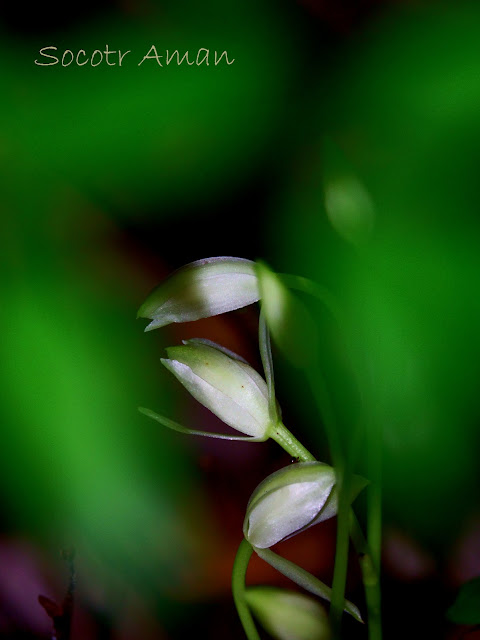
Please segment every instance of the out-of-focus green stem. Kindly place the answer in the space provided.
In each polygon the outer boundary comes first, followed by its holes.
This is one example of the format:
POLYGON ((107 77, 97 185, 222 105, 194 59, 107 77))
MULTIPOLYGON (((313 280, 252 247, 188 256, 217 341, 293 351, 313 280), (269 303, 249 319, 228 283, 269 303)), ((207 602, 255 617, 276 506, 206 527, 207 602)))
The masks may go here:
POLYGON ((381 622, 381 599, 380 582, 381 560, 382 530, 382 442, 381 435, 372 423, 367 431, 367 456, 368 476, 371 483, 368 488, 367 499, 367 538, 372 567, 367 567, 368 571, 372 571, 372 576, 375 575, 375 580, 369 578, 369 574, 367 573, 368 584, 365 584, 365 588, 368 611, 369 627, 369 640, 380 640, 382 635, 381 622))
MULTIPOLYGON (((382 635, 381 622, 380 568, 381 558, 382 517, 381 498, 381 445, 377 436, 371 429, 367 435, 368 463, 368 475, 371 485, 368 490, 367 517, 367 544, 360 527, 349 505, 350 485, 352 476, 353 462, 350 455, 356 450, 360 433, 358 427, 354 435, 354 441, 345 453, 325 380, 320 368, 316 367, 307 373, 307 378, 324 425, 333 465, 337 476, 338 506, 337 517, 337 533, 334 572, 330 613, 334 639, 340 638, 343 607, 348 565, 349 537, 351 537, 359 557, 366 597, 368 612, 369 640, 381 640, 382 635)), ((294 276, 283 275, 282 279, 287 286, 298 289, 316 297, 322 301, 340 326, 345 326, 345 318, 335 298, 325 289, 308 280, 294 276)), ((275 438, 280 445, 295 457, 301 460, 315 460, 307 450, 308 457, 302 457, 303 446, 287 431, 291 439, 281 437, 275 438)))
POLYGON ((362 574, 366 598, 368 617, 368 636, 369 640, 381 640, 382 636, 381 615, 381 596, 379 576, 372 562, 371 556, 368 554, 359 558, 362 574))
POLYGON ((251 556, 253 552, 252 546, 243 538, 238 549, 233 568, 232 575, 232 591, 235 604, 246 635, 249 640, 261 640, 259 635, 245 597, 245 578, 248 565, 251 556))
POLYGON ((317 405, 318 410, 322 418, 337 479, 337 488, 339 501, 337 515, 337 531, 331 605, 330 610, 330 618, 334 639, 340 637, 342 615, 344 606, 348 561, 349 526, 348 517, 348 501, 351 473, 346 464, 343 448, 325 380, 318 367, 309 377, 309 383, 317 405))
POLYGON ((332 630, 333 638, 339 638, 341 631, 341 621, 344 608, 345 591, 348 567, 349 537, 349 502, 348 497, 350 493, 350 481, 351 475, 337 468, 336 471, 338 497, 337 526, 335 560, 332 587, 332 597, 330 611, 330 619, 332 630))
POLYGON ((339 432, 325 379, 318 367, 307 372, 307 379, 325 430, 330 451, 333 466, 337 469, 344 470, 344 454, 339 432))
MULTIPOLYGON (((351 493, 354 467, 356 455, 360 445, 361 433, 361 426, 359 422, 354 430, 352 439, 349 444, 346 454, 345 464, 343 469, 337 465, 336 470, 338 499, 337 524, 336 553, 332 589, 333 594, 330 612, 331 625, 334 639, 341 636, 341 621, 348 566, 349 542, 351 531, 350 520, 354 513, 350 505, 349 497, 351 493)), ((359 525, 355 518, 360 535, 364 539, 359 525)))
MULTIPOLYGON (((367 605, 368 615, 368 628, 369 640, 381 640, 382 636, 381 622, 380 595, 380 579, 381 505, 378 501, 382 498, 378 489, 370 497, 369 508, 370 541, 366 540, 356 517, 349 503, 350 487, 352 475, 350 468, 344 469, 342 457, 340 464, 336 464, 337 483, 340 483, 339 492, 339 501, 337 515, 337 533, 334 574, 332 588, 330 616, 334 638, 340 638, 341 628, 341 620, 344 608, 346 577, 347 577, 349 537, 351 538, 359 558, 367 605), (372 543, 377 545, 375 554, 370 546, 372 543)), ((291 455, 302 461, 307 461, 315 459, 288 430, 283 424, 279 432, 282 436, 274 439, 291 455)))
MULTIPOLYGON (((348 562, 349 530, 349 503, 348 499, 351 474, 346 474, 339 464, 335 469, 339 494, 339 501, 337 527, 337 536, 335 558, 335 563, 330 611, 330 617, 335 639, 340 636, 341 621, 344 608, 345 596, 345 590, 348 562)), ((279 423, 271 436, 291 455, 302 461, 315 461, 314 457, 290 432, 283 424, 279 423)))
POLYGON ((381 640, 382 636, 381 615, 380 571, 375 565, 372 552, 368 543, 364 536, 360 526, 352 509, 350 509, 350 535, 358 556, 361 570, 366 599, 368 619, 368 636, 369 640, 381 640))
POLYGON ((372 553, 372 559, 378 572, 380 571, 382 534, 382 504, 381 481, 381 453, 377 444, 369 457, 368 470, 371 483, 368 488, 367 517, 367 540, 372 553))

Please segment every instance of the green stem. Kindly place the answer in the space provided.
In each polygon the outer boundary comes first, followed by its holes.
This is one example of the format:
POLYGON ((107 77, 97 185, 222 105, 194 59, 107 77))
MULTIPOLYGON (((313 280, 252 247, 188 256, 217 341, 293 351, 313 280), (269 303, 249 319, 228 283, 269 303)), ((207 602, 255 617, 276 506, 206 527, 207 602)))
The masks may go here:
POLYGON ((318 367, 315 372, 309 376, 309 383, 317 405, 318 410, 322 418, 337 478, 338 503, 337 520, 337 530, 332 591, 332 597, 330 609, 330 619, 334 638, 340 638, 341 624, 345 594, 348 564, 349 531, 348 514, 348 499, 351 474, 346 463, 343 448, 325 380, 318 367))
POLYGON ((382 505, 381 482, 381 453, 377 444, 370 452, 368 467, 371 484, 368 488, 367 517, 367 538, 371 551, 376 570, 380 571, 381 555, 382 527, 382 505))
POLYGON ((285 426, 282 422, 278 421, 272 428, 269 434, 271 438, 275 440, 279 445, 293 457, 303 462, 308 461, 316 461, 315 457, 301 444, 285 426))
MULTIPOLYGON (((276 554, 269 548, 254 548, 257 555, 273 567, 278 571, 304 589, 323 599, 331 600, 332 589, 323 583, 307 571, 288 560, 276 554)), ((358 608, 352 603, 347 600, 345 602, 345 611, 353 616, 358 622, 363 622, 358 608)))
POLYGON ((349 543, 349 509, 350 481, 351 475, 336 469, 338 500, 337 523, 337 531, 334 570, 332 586, 332 597, 330 609, 330 619, 332 630, 333 638, 340 638, 341 630, 341 621, 344 608, 345 593, 348 565, 349 543))
MULTIPOLYGON (((345 456, 343 447, 325 380, 320 370, 316 368, 307 378, 324 425, 330 450, 333 465, 337 475, 338 500, 336 549, 330 615, 335 638, 340 636, 340 629, 343 607, 348 564, 348 544, 350 535, 359 556, 368 610, 369 640, 382 640, 380 601, 381 529, 382 516, 381 503, 381 449, 378 443, 377 434, 369 433, 367 437, 369 478, 372 483, 368 491, 367 522, 368 545, 349 505, 351 470, 354 466, 350 455, 356 452, 357 446, 350 446, 350 454, 345 456), (349 525, 352 513, 355 526, 349 525)), ((320 299, 327 307, 340 326, 344 326, 345 319, 336 301, 329 292, 310 281, 300 277, 284 275, 282 279, 287 286, 301 290, 320 299)), ((279 421, 271 435, 289 454, 303 461, 316 460, 287 429, 279 421)), ((269 367, 273 368, 271 361, 271 352, 269 349, 269 367)), ((360 433, 357 429, 354 440, 359 439, 360 433)), ((261 355, 265 366, 265 358, 261 355)))
MULTIPOLYGON (((368 614, 368 626, 369 640, 381 640, 382 636, 380 608, 379 555, 375 561, 368 542, 365 538, 353 510, 349 505, 348 497, 350 493, 351 473, 337 466, 337 482, 341 483, 337 516, 337 535, 335 561, 330 610, 330 616, 334 638, 340 637, 341 627, 341 619, 344 608, 345 598, 345 591, 348 563, 348 542, 350 536, 359 558, 365 592, 368 614)), ((291 433, 283 424, 279 423, 272 437, 291 455, 302 461, 311 461, 315 459, 291 433)), ((370 522, 370 532, 378 534, 378 522, 374 517, 370 522)), ((381 518, 381 511, 377 509, 372 512, 381 518)), ((372 541, 376 543, 375 534, 372 541)), ((377 500, 379 496, 377 491, 377 500)))
POLYGON ((244 538, 239 546, 233 567, 232 576, 232 592, 238 615, 241 621, 248 640, 261 640, 259 635, 245 597, 245 578, 248 564, 253 551, 252 547, 244 538))
POLYGON ((372 560, 372 553, 354 513, 352 509, 350 511, 350 532, 353 544, 358 555, 365 592, 368 616, 368 634, 369 640, 381 640, 382 636, 380 604, 381 606, 379 573, 372 560))
POLYGON ((367 571, 373 571, 376 580, 370 580, 367 575, 368 584, 365 588, 369 622, 369 640, 380 640, 382 632, 381 627, 381 599, 380 582, 381 560, 382 530, 382 446, 380 434, 373 424, 367 432, 367 453, 368 475, 371 483, 368 488, 367 499, 367 539, 369 548, 371 552, 370 560, 372 567, 367 567, 367 571))
POLYGON ((312 372, 309 372, 307 379, 316 403, 318 412, 322 420, 327 439, 334 468, 344 468, 344 457, 343 448, 338 427, 328 391, 326 382, 322 373, 319 368, 315 368, 312 372))
POLYGON ((349 524, 350 536, 356 551, 359 556, 371 555, 369 547, 360 525, 352 507, 349 511, 349 524))
MULTIPOLYGON (((336 551, 332 589, 332 599, 330 611, 330 617, 334 639, 341 636, 341 620, 347 576, 349 548, 349 539, 352 535, 350 523, 351 516, 354 515, 349 498, 351 494, 353 477, 352 471, 355 465, 356 454, 360 447, 361 429, 361 424, 357 424, 348 448, 345 463, 343 469, 338 467, 336 469, 338 500, 337 523, 336 551)), ((359 525, 355 518, 360 535, 364 539, 359 525)))
MULTIPOLYGON (((337 475, 338 504, 336 549, 330 615, 334 638, 339 637, 347 573, 349 529, 349 509, 348 498, 350 492, 351 470, 353 466, 352 454, 358 447, 350 445, 350 451, 345 455, 327 388, 322 372, 318 368, 307 377, 323 422, 331 454, 332 462, 337 475)), ((375 556, 368 552, 363 557, 363 563, 366 568, 362 569, 369 614, 369 640, 380 640, 381 630, 379 612, 380 593, 378 576, 380 569, 381 523, 381 510, 380 479, 374 469, 373 477, 369 475, 371 481, 375 483, 375 488, 370 489, 368 509, 368 522, 369 540, 375 556), (371 569, 376 575, 375 584, 371 583, 371 569), (370 566, 373 560, 378 570, 370 566)), ((282 276, 286 285, 303 291, 318 298, 326 306, 341 328, 346 326, 345 318, 340 307, 328 290, 309 280, 295 276, 282 276)), ((376 451, 373 457, 375 466, 379 459, 376 451)), ((360 432, 357 428, 354 440, 358 439, 360 432)))
POLYGON ((259 345, 262 363, 264 369, 266 382, 267 382, 268 394, 269 415, 272 422, 277 422, 278 418, 278 412, 275 394, 275 385, 274 378, 273 361, 271 348, 270 335, 266 322, 265 315, 261 307, 259 322, 259 345))
POLYGON ((368 636, 369 640, 381 640, 382 636, 381 613, 381 594, 378 574, 373 564, 371 556, 368 554, 359 558, 361 569, 365 592, 368 615, 368 636))
MULTIPOLYGON (((348 563, 349 529, 349 503, 348 498, 350 494, 349 487, 351 474, 345 474, 343 468, 336 468, 339 502, 337 528, 337 535, 330 615, 334 637, 339 637, 340 631, 342 614, 344 609, 346 580, 348 563)), ((272 432, 271 437, 291 455, 301 461, 315 461, 314 457, 293 435, 280 421, 272 432)))

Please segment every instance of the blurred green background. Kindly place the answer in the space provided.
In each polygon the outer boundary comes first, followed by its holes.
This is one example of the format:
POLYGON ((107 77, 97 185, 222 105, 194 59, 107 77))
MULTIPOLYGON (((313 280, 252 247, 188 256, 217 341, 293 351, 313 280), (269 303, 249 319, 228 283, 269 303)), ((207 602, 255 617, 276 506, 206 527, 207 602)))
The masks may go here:
MULTIPOLYGON (((228 255, 263 259, 275 270, 310 277, 334 294, 345 320, 339 328, 322 306, 304 297, 318 329, 320 359, 344 444, 351 441, 353 424, 361 423, 383 450, 385 541, 384 603, 386 637, 456 637, 442 617, 460 583, 479 573, 478 440, 480 363, 480 235, 478 173, 480 153, 480 10, 472 3, 321 2, 314 0, 220 2, 144 0, 92 3, 57 10, 4 8, 0 25, 0 127, 1 345, 0 550, 3 566, 23 574, 23 592, 16 593, 5 569, 0 580, 0 633, 4 637, 48 637, 49 621, 36 602, 36 584, 50 597, 62 598, 66 572, 58 557, 61 547, 76 547, 80 602, 74 638, 182 638, 195 630, 209 637, 242 637, 230 597, 228 582, 247 499, 259 480, 288 461, 274 446, 197 442, 161 431, 136 411, 141 404, 203 429, 222 430, 159 369, 164 347, 187 337, 208 337, 237 350, 258 367, 255 308, 145 335, 135 313, 151 288, 176 267, 203 256, 228 255), (121 66, 35 66, 41 47, 102 52, 107 44, 111 50, 131 50, 121 66), (227 52, 232 64, 159 67, 153 59, 137 65, 153 44, 164 50, 227 52), (20 572, 14 550, 21 549, 26 565, 20 572), (398 598, 405 602, 401 622, 396 614, 398 598)), ((277 352, 279 397, 288 426, 322 459, 329 460, 324 431, 303 375, 277 352)), ((332 540, 303 561, 331 580, 332 540)), ((361 438, 355 450, 358 470, 365 470, 365 442, 361 438)), ((354 566, 348 588, 362 598, 354 566)), ((276 579, 258 565, 252 580, 276 579)))

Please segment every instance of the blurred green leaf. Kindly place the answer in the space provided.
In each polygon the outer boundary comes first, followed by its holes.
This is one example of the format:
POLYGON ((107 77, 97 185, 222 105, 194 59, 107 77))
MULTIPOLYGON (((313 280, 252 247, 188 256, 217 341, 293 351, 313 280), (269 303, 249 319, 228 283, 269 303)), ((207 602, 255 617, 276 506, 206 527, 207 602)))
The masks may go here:
POLYGON ((446 614, 448 619, 457 624, 468 625, 476 625, 480 624, 480 576, 463 584, 460 589, 454 604, 448 609, 446 614))
POLYGON ((234 6, 210 0, 204 3, 184 2, 181 11, 172 3, 153 8, 148 16, 124 17, 115 13, 49 40, 32 42, 26 47, 23 43, 4 37, 0 49, 13 62, 0 70, 5 99, 0 106, 0 117, 5 151, 0 160, 1 166, 18 188, 28 180, 32 188, 47 183, 66 182, 119 212, 145 211, 158 197, 163 205, 192 203, 218 194, 251 172, 268 153, 285 108, 287 91, 298 56, 285 28, 286 14, 275 3, 248 1, 234 6), (40 66, 34 64, 42 47, 57 46, 57 58, 66 50, 104 51, 107 44, 111 51, 131 51, 118 66, 117 54, 110 56, 117 66, 98 65, 40 66), (220 54, 225 50, 233 64, 171 64, 160 67, 155 60, 141 61, 153 44, 161 55, 178 50, 181 58, 187 50, 194 59, 201 47, 220 54))
POLYGON ((140 399, 154 397, 161 406, 168 408, 169 400, 157 377, 152 377, 148 366, 149 356, 144 334, 135 322, 135 308, 94 299, 86 295, 80 284, 59 275, 53 278, 46 268, 44 272, 30 273, 30 280, 13 280, 8 286, 4 283, 0 327, 2 335, 0 378, 2 390, 2 421, 4 425, 0 462, 4 500, 4 516, 18 527, 26 527, 33 535, 86 549, 131 577, 142 589, 153 583, 165 585, 174 580, 193 551, 187 525, 188 511, 179 509, 178 504, 190 492, 191 472, 185 459, 168 438, 156 437, 136 409, 140 399))
MULTIPOLYGON (((338 300, 347 323, 332 331, 323 309, 314 314, 320 337, 321 364, 345 440, 350 437, 351 425, 360 424, 370 431, 384 454, 383 470, 385 515, 441 544, 456 533, 455 523, 474 507, 471 486, 475 482, 480 348, 480 303, 476 290, 480 278, 477 161, 480 124, 477 110, 479 86, 474 70, 478 67, 479 8, 470 4, 435 12, 433 8, 393 10, 372 27, 368 37, 359 38, 328 77, 336 79, 329 91, 311 98, 319 117, 310 126, 310 144, 292 161, 292 176, 270 221, 270 260, 283 270, 306 276, 329 288, 338 300), (342 241, 330 224, 322 185, 348 167, 375 203, 375 222, 368 243, 352 247, 342 241), (329 151, 324 138, 331 138, 346 157, 329 151), (453 511, 445 522, 445 504, 453 511)), ((360 466, 365 464, 365 450, 359 450, 360 466)), ((290 387, 297 398, 299 394, 294 378, 290 387)))

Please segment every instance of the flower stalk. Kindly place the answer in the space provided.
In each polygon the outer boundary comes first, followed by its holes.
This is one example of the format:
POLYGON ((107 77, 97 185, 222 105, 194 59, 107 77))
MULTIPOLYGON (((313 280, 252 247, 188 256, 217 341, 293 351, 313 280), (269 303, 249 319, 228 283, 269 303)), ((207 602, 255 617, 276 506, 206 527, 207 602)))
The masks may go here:
POLYGON ((252 546, 244 539, 242 539, 235 558, 232 573, 232 592, 234 601, 239 617, 248 640, 261 640, 247 602, 245 591, 245 579, 249 561, 253 552, 252 546))
MULTIPOLYGON (((248 504, 244 524, 244 539, 239 547, 232 574, 233 597, 248 640, 260 640, 249 606, 245 585, 246 570, 253 551, 298 585, 317 596, 331 601, 329 622, 322 621, 322 637, 339 639, 343 610, 362 622, 359 609, 345 598, 349 543, 350 536, 359 556, 368 607, 369 640, 381 640, 380 596, 381 494, 381 451, 376 436, 370 431, 367 435, 369 477, 373 484, 369 487, 366 542, 350 504, 368 482, 353 473, 352 447, 342 442, 323 375, 318 365, 318 344, 317 328, 307 308, 290 290, 295 288, 321 299, 340 325, 345 326, 342 312, 329 292, 304 278, 276 274, 263 263, 228 256, 196 261, 176 271, 151 293, 140 308, 137 316, 151 320, 145 332, 173 323, 188 322, 235 310, 260 301, 259 345, 265 380, 240 356, 211 341, 200 339, 184 341, 181 346, 168 348, 162 363, 197 400, 242 436, 212 433, 188 428, 148 409, 140 408, 141 412, 165 426, 178 432, 236 441, 260 442, 273 438, 297 463, 273 473, 256 488, 248 504), (294 366, 305 371, 327 434, 333 466, 319 462, 285 426, 276 397, 270 331, 277 346, 294 366), (338 519, 333 585, 331 589, 306 571, 271 551, 271 546, 335 515, 338 519)), ((276 625, 283 612, 280 602, 291 603, 293 597, 276 592, 251 591, 251 605, 279 640, 289 637, 287 619, 276 625)), ((306 596, 298 596, 305 609, 304 625, 306 629, 323 617, 306 596), (314 623, 312 615, 314 609, 318 618, 314 623)))

